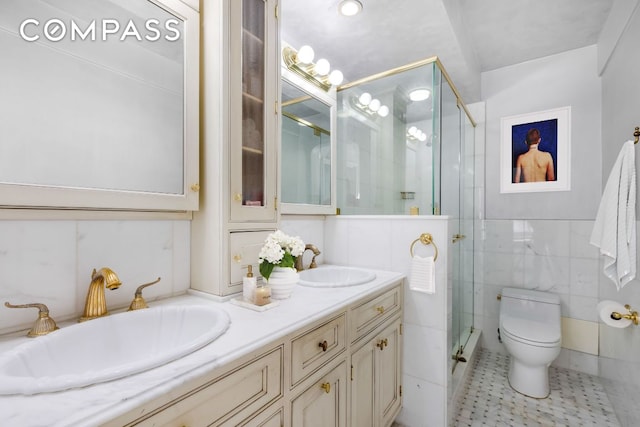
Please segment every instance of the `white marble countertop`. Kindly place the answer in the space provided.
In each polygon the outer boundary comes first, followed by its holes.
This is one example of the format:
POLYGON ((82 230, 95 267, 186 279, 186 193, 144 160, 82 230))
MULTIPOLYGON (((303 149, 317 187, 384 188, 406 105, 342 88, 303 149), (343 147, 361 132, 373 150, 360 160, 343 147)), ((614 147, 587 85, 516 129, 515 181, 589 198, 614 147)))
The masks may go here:
MULTIPOLYGON (((231 319, 229 330, 222 336, 207 346, 176 361, 132 376, 87 387, 65 391, 28 396, 0 396, 0 425, 23 427, 49 426, 97 426, 169 392, 174 388, 203 375, 321 318, 329 311, 338 310, 367 295, 383 289, 403 278, 403 274, 376 270, 376 280, 367 284, 349 287, 324 289, 297 286, 291 298, 281 301, 278 306, 263 312, 258 312, 226 302, 218 302, 199 295, 189 294, 148 303, 152 306, 164 304, 188 305, 197 304, 215 304, 227 311, 231 319)), ((0 350, 12 348, 30 338, 14 337, 0 337, 0 350)))

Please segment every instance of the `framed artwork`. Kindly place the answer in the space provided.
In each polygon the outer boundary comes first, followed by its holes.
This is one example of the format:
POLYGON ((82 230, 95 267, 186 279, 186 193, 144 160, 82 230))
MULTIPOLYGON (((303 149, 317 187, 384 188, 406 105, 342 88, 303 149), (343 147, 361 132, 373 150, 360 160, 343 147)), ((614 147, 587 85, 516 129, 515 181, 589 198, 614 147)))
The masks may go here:
POLYGON ((570 129, 570 106, 555 109, 501 118, 501 154, 500 193, 559 191, 570 191, 570 144, 571 140, 570 129))

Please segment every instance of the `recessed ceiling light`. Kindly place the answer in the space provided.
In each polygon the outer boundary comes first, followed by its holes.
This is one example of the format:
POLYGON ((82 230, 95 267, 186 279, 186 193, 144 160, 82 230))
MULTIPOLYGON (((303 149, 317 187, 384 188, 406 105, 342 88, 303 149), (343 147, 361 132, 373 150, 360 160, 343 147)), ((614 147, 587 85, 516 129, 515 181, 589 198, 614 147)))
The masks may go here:
POLYGON ((420 89, 416 89, 410 92, 409 94, 409 98, 413 101, 423 101, 429 98, 430 94, 430 90, 428 89, 422 88, 420 89))
POLYGON ((361 2, 357 0, 343 0, 339 3, 338 8, 341 15, 348 16, 353 16, 359 13, 363 8, 363 6, 361 2))

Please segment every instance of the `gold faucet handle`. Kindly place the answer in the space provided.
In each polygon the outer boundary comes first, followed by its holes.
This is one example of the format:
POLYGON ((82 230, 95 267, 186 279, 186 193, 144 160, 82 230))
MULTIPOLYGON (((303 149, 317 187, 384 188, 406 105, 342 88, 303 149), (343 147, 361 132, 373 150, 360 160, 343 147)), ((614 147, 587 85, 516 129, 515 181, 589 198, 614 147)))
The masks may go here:
POLYGON ((5 302, 5 306, 9 308, 39 308, 39 316, 34 325, 27 334, 28 337, 35 337, 45 335, 55 330, 59 329, 54 320, 49 315, 49 308, 44 304, 36 303, 17 305, 10 304, 9 302, 5 302))
POLYGON ((148 308, 146 302, 142 296, 142 290, 147 287, 157 283, 162 279, 159 276, 156 280, 145 284, 141 285, 136 289, 134 298, 130 305, 128 311, 132 311, 134 310, 148 308))

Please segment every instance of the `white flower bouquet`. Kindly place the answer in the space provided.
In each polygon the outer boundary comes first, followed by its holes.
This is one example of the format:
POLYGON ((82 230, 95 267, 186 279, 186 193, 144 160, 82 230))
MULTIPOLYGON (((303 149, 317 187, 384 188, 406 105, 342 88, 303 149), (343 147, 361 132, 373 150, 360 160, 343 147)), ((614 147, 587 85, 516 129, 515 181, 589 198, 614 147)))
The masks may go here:
POLYGON ((276 230, 267 237, 259 255, 259 270, 264 279, 268 280, 272 272, 274 267, 288 267, 293 268, 297 257, 301 255, 305 249, 305 243, 298 237, 292 237, 287 235, 280 230, 276 230))

